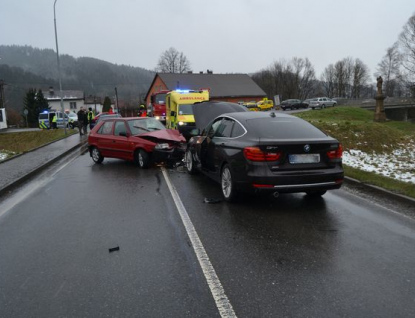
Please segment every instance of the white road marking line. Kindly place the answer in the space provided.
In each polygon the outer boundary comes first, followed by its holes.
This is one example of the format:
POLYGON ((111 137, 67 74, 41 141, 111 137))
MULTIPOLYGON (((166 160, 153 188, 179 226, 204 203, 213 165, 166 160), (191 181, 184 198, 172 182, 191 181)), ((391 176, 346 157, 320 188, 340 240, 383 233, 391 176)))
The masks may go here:
POLYGON ((169 177, 167 170, 163 167, 161 167, 162 172, 179 213, 188 235, 190 239, 198 260, 208 284, 221 317, 228 318, 237 317, 225 293, 222 285, 212 265, 200 239, 180 198, 169 177))

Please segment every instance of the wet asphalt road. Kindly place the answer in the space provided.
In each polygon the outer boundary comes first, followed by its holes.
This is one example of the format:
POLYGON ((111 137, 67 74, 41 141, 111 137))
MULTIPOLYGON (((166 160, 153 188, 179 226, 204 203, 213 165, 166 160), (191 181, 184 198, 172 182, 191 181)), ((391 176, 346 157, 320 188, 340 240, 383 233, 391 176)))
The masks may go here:
MULTIPOLYGON (((219 312, 160 168, 141 170, 131 163, 106 159, 103 165, 95 165, 87 154, 66 164, 59 163, 13 196, 0 202, 0 317, 220 317, 219 312), (119 247, 119 251, 109 252, 113 247, 119 247)), ((218 185, 202 175, 190 176, 179 169, 168 170, 168 174, 199 237, 236 316, 241 317, 415 317, 415 220, 399 213, 402 208, 414 213, 415 208, 360 197, 359 191, 345 189, 329 192, 323 198, 312 200, 301 194, 282 195, 276 199, 266 196, 246 196, 237 204, 205 203, 205 199, 221 199, 218 185)))

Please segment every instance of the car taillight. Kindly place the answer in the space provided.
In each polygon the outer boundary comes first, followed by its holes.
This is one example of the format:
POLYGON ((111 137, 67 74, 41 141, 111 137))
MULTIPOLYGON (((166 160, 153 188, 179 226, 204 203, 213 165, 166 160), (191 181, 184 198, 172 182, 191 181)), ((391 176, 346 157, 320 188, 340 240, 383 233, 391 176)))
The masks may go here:
POLYGON ((281 157, 281 152, 266 152, 262 151, 259 147, 246 147, 243 152, 246 159, 253 161, 259 162, 264 161, 279 161, 281 157))
POLYGON ((338 148, 334 150, 329 151, 328 150, 327 155, 330 160, 338 159, 341 159, 342 157, 343 149, 341 144, 339 144, 338 148))

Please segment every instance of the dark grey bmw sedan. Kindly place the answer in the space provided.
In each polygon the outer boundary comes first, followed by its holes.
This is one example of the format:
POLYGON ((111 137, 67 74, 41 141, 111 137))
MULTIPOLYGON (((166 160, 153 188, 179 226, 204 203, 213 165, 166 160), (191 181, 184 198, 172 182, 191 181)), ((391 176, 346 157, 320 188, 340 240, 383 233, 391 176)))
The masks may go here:
POLYGON ((341 188, 344 176, 342 165, 342 147, 338 140, 329 136, 311 124, 297 117, 285 114, 273 112, 249 112, 243 107, 234 103, 210 101, 194 104, 194 112, 196 127, 193 136, 189 141, 186 152, 185 159, 187 169, 190 175, 200 171, 220 183, 224 199, 228 201, 234 201, 240 191, 259 192, 267 191, 275 194, 284 193, 304 192, 310 195, 321 196, 328 190, 341 188))

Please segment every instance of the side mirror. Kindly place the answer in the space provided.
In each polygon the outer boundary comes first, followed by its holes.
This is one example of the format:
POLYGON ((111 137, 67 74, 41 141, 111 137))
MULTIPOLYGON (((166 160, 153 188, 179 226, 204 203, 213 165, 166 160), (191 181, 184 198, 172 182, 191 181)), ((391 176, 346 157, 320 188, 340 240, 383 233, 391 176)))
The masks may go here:
POLYGON ((129 135, 125 132, 119 132, 119 136, 129 137, 127 136, 129 135))
POLYGON ((192 136, 196 136, 200 135, 200 129, 196 128, 191 130, 190 130, 189 134, 192 136))
POLYGON ((173 116, 174 117, 176 113, 174 112, 176 111, 171 111, 170 116, 173 116))

